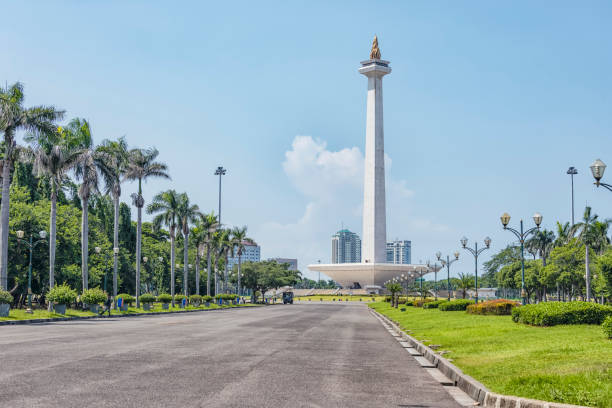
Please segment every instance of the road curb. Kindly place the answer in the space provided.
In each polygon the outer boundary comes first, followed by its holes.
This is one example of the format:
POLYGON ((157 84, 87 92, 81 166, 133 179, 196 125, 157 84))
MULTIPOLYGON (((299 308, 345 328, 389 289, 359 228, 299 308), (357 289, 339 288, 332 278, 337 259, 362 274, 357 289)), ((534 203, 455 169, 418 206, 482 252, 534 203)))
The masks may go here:
POLYGON ((257 305, 246 307, 242 306, 226 308, 205 309, 191 310, 184 310, 169 312, 132 313, 130 314, 106 316, 81 316, 57 318, 37 319, 0 321, 0 326, 7 325, 16 325, 31 324, 55 322, 80 320, 97 319, 121 318, 145 316, 166 315, 200 312, 226 311, 227 310, 251 308, 252 307, 269 306, 267 305, 257 305))
POLYGON ((476 401, 482 406, 488 408, 589 408, 582 406, 542 401, 520 397, 503 395, 491 392, 482 384, 470 376, 462 372, 459 368, 443 357, 435 353, 436 352, 402 330, 397 322, 371 308, 370 310, 390 325, 394 331, 413 346, 417 350, 440 371, 450 379, 458 387, 476 401))

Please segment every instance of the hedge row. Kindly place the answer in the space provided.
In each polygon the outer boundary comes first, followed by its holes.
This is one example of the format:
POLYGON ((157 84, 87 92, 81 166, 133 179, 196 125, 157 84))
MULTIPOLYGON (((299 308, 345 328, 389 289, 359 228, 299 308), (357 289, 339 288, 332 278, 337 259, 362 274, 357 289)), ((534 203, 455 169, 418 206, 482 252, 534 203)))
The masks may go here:
POLYGON ((456 299, 458 300, 447 301, 439 304, 438 308, 442 311, 465 311, 468 306, 475 303, 473 300, 463 299, 456 299))
POLYGON ((11 304, 13 301, 13 296, 7 291, 0 289, 0 304, 11 304))
POLYGON ((520 306, 520 303, 515 301, 504 299, 497 299, 470 305, 466 308, 467 313, 473 314, 486 315, 511 315, 512 311, 515 307, 520 306))
POLYGON ((606 338, 611 339, 612 339, 612 316, 607 316, 602 324, 602 329, 606 338))
POLYGON ((608 316, 612 316, 612 306, 608 306, 594 303, 578 301, 572 302, 544 302, 537 304, 531 304, 512 309, 512 319, 515 322, 538 326, 550 326, 562 324, 601 324, 608 316))
POLYGON ((436 300, 422 304, 424 309, 429 309, 438 308, 439 306, 440 305, 448 301, 446 300, 436 300))

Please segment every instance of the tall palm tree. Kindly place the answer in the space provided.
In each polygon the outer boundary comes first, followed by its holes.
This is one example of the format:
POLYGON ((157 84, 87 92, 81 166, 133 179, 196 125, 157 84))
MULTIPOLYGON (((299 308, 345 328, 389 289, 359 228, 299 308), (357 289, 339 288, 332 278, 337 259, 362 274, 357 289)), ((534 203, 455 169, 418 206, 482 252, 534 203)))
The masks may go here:
POLYGON ((251 244, 255 242, 251 238, 247 237, 247 226, 241 227, 235 227, 232 231, 232 235, 231 239, 233 248, 236 253, 238 258, 237 291, 238 296, 241 296, 242 293, 241 288, 241 257, 243 252, 245 248, 245 243, 251 244))
POLYGON ((574 234, 572 227, 569 222, 561 224, 558 220, 556 224, 557 228, 557 237, 553 245, 556 247, 562 246, 566 244, 573 238, 574 234))
POLYGON ((194 227, 191 230, 190 234, 191 238, 191 243, 195 249, 195 276, 196 294, 200 296, 200 263, 206 246, 205 241, 205 236, 204 231, 202 227, 202 216, 196 220, 194 227))
POLYGON ((28 108, 23 107, 24 94, 22 84, 17 83, 0 89, 0 131, 3 135, 3 139, 5 146, 5 152, 2 162, 2 195, 0 207, 0 288, 7 289, 8 279, 8 249, 9 215, 10 175, 14 165, 15 153, 17 149, 15 137, 17 131, 24 130, 35 133, 52 133, 56 128, 54 122, 63 118, 64 112, 50 106, 39 106, 28 108))
MULTIPOLYGON (((221 291, 225 291, 227 287, 227 274, 228 269, 227 267, 229 252, 231 251, 232 247, 230 239, 230 229, 219 229, 215 236, 214 246, 217 251, 217 260, 216 264, 218 265, 218 261, 221 259, 225 259, 224 268, 224 275, 223 288, 221 291)), ((217 274, 215 274, 215 293, 219 293, 219 286, 217 283, 217 274)))
POLYGON ((139 297, 140 289, 141 242, 142 238, 142 208, 144 205, 144 199, 142 195, 142 181, 154 177, 171 179, 167 172, 167 164, 155 161, 159 153, 154 147, 150 149, 133 149, 129 151, 127 168, 124 177, 129 180, 138 180, 138 194, 132 194, 133 203, 137 208, 137 224, 136 247, 136 306, 139 307, 140 303, 139 297))
MULTIPOLYGON (((114 210, 113 237, 113 248, 119 248, 119 208, 121 192, 121 184, 124 175, 127 169, 129 154, 127 143, 124 136, 115 141, 104 140, 96 150, 101 159, 101 173, 105 182, 105 194, 112 194, 114 210)), ((113 250, 114 257, 113 276, 113 299, 116 299, 117 295, 118 254, 113 250)))
POLYGON ((170 280, 171 288, 172 305, 174 308, 175 280, 175 247, 176 231, 180 221, 180 199, 175 190, 168 190, 157 194, 153 199, 152 203, 148 205, 146 210, 148 214, 152 214, 157 213, 153 220, 154 229, 159 230, 163 224, 168 228, 169 232, 171 248, 170 264, 171 274, 170 280))
POLYGON ((462 298, 465 299, 467 294, 468 289, 473 289, 475 286, 474 276, 469 274, 459 273, 458 288, 461 289, 462 293, 462 298))
POLYGON ((82 287, 83 291, 88 289, 88 211, 89 201, 92 192, 98 192, 98 162, 93 146, 93 142, 90 125, 87 120, 75 118, 62 130, 63 136, 69 146, 73 146, 79 150, 79 157, 74 168, 74 172, 76 177, 81 183, 78 190, 78 194, 82 205, 81 236, 82 287))
POLYGON ((597 240, 597 231, 594 227, 595 223, 598 222, 598 215, 592 213, 591 207, 587 206, 585 209, 583 216, 583 221, 574 225, 571 229, 572 235, 577 234, 577 238, 585 245, 585 267, 586 289, 586 300, 590 301, 591 297, 590 284, 590 263, 589 248, 596 244, 597 240))
MULTIPOLYGON (((215 235, 219 225, 217 216, 212 212, 210 214, 206 214, 202 216, 201 222, 201 226, 207 253, 207 295, 211 295, 210 287, 211 281, 211 252, 213 249, 215 235)), ((216 273, 215 276, 215 290, 217 290, 216 283, 216 273)))
POLYGON ((31 135, 27 139, 32 143, 33 147, 34 165, 33 170, 38 177, 47 177, 50 185, 50 198, 51 202, 50 215, 49 252, 49 287, 54 288, 54 279, 56 244, 56 217, 57 195, 58 191, 62 189, 68 179, 67 173, 75 166, 80 156, 80 150, 67 147, 62 141, 61 135, 61 128, 59 131, 50 135, 41 135, 38 137, 31 135))
POLYGON ((555 239, 555 235, 553 231, 548 230, 544 229, 545 230, 538 231, 535 235, 530 241, 533 241, 534 247, 538 252, 542 261, 542 266, 546 266, 546 262, 551 250, 552 250, 555 239))
POLYGON ((181 227, 181 231, 184 238, 184 274, 183 285, 184 295, 188 297, 188 251, 190 227, 188 227, 202 216, 198 206, 190 204, 188 196, 185 192, 179 195, 179 222, 181 227))

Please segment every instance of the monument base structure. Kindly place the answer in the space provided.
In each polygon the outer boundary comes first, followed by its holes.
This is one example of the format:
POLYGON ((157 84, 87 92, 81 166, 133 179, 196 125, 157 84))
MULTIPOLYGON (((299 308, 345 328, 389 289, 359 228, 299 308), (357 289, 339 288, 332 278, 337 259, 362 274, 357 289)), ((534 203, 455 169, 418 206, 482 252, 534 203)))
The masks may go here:
POLYGON ((394 278, 404 278, 404 281, 411 282, 417 278, 431 271, 431 268, 426 265, 412 264, 370 263, 341 263, 337 264, 317 264, 307 265, 310 270, 323 273, 328 276, 345 289, 365 289, 372 292, 378 292, 384 288, 386 282, 394 278))

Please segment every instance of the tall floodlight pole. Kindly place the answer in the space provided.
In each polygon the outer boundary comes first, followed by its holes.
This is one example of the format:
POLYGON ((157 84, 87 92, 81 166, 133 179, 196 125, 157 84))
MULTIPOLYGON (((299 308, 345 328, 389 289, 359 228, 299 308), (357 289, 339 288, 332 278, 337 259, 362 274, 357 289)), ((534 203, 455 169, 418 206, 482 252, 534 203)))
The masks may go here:
POLYGON ((467 247, 468 240, 466 237, 462 237, 460 240, 462 247, 470 252, 474 256, 475 260, 475 292, 476 290, 475 299, 475 303, 478 304, 478 256, 484 251, 490 248, 491 239, 489 237, 485 237, 484 242, 486 246, 478 250, 478 244, 479 243, 475 242, 474 249, 467 247))
POLYGON ((448 301, 450 301, 451 295, 450 271, 450 265, 459 259, 459 252, 457 251, 454 252, 454 259, 451 260, 449 255, 446 256, 446 260, 443 259, 442 256, 441 252, 438 251, 436 254, 437 260, 441 261, 442 267, 446 266, 447 270, 447 285, 448 297, 448 301))
POLYGON ((534 213, 533 219, 536 225, 537 226, 525 231, 523 229, 523 220, 520 220, 520 231, 507 226, 511 218, 508 213, 504 213, 500 218, 504 229, 512 232, 519 239, 521 246, 521 292, 522 304, 525 305, 526 303, 525 281, 524 274, 525 269, 524 266, 524 244, 525 240, 529 235, 534 233, 539 230, 542 219, 542 215, 538 213, 534 213))
POLYGON ((227 170, 225 169, 221 166, 219 166, 216 170, 214 174, 219 176, 219 197, 218 224, 222 226, 221 219, 221 196, 222 180, 222 176, 226 174, 227 170))
POLYGON ((574 175, 578 174, 578 172, 576 168, 572 166, 567 171, 567 175, 568 173, 571 177, 571 205, 572 217, 571 216, 572 223, 572 227, 574 224, 574 183, 573 181, 574 175))

